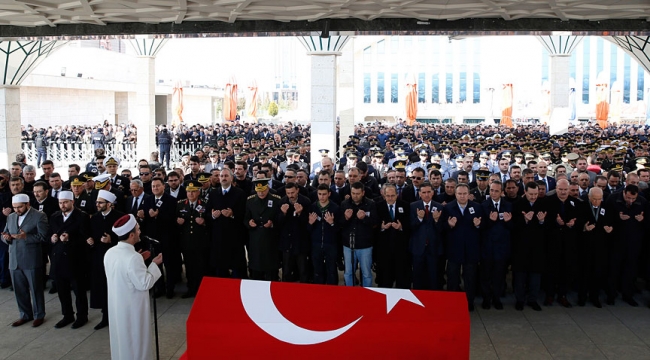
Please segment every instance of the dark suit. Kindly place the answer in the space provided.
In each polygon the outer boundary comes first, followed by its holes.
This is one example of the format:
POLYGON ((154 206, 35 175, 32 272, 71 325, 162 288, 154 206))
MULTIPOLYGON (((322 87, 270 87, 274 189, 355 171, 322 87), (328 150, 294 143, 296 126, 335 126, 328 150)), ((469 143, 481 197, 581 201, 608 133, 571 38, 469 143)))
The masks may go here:
POLYGON ((50 275, 56 283, 63 316, 69 318, 74 316, 71 293, 74 292, 78 319, 87 319, 88 313, 88 303, 85 270, 87 250, 86 241, 89 236, 88 230, 89 218, 87 214, 77 209, 73 209, 68 218, 64 221, 63 215, 59 210, 50 217, 51 234, 56 234, 60 238, 63 233, 67 233, 69 241, 64 242, 60 240, 52 245, 50 275))
POLYGON ((447 289, 453 291, 460 291, 460 286, 461 266, 464 286, 469 306, 473 306, 476 290, 476 272, 479 259, 480 249, 479 243, 480 235, 480 227, 474 226, 474 219, 483 217, 481 206, 477 203, 469 200, 463 212, 461 212, 458 202, 455 200, 445 206, 443 216, 441 217, 442 225, 446 231, 446 252, 448 260, 447 269, 447 289), (449 224, 448 219, 456 217, 456 223, 453 227, 449 224))
POLYGON ((443 242, 441 234, 441 226, 435 222, 432 215, 434 211, 441 211, 443 207, 441 204, 432 201, 430 205, 430 210, 431 214, 420 221, 417 214, 417 210, 425 210, 425 205, 421 199, 410 204, 410 223, 411 233, 409 245, 409 249, 412 257, 413 269, 413 288, 417 290, 440 290, 440 285, 438 279, 438 264, 439 258, 443 253, 443 242))
MULTIPOLYGON (((123 209, 124 212, 128 214, 133 214, 138 222, 142 228, 141 230, 144 234, 145 230, 145 225, 141 219, 137 216, 138 210, 144 210, 144 205, 147 198, 152 196, 146 193, 141 194, 141 199, 138 204, 134 208, 134 198, 132 195, 127 198, 125 203, 124 203, 122 208, 119 208, 116 204, 115 209, 123 209)), ((146 218, 146 213, 145 216, 146 218)))
POLYGON ((512 246, 512 266, 514 278, 515 294, 517 302, 536 302, 541 280, 541 275, 545 266, 545 245, 547 237, 545 232, 547 224, 551 220, 546 217, 543 224, 538 221, 537 214, 546 210, 540 200, 535 201, 532 206, 525 197, 520 199, 513 204, 513 230, 511 238, 512 246), (527 213, 531 211, 534 213, 532 220, 526 221, 523 213, 527 213))
POLYGON ((510 256, 511 244, 510 240, 513 221, 504 221, 503 214, 508 213, 512 214, 512 204, 499 199, 498 203, 499 209, 496 208, 493 200, 489 198, 482 203, 483 212, 481 242, 480 271, 480 275, 481 289, 484 301, 492 301, 496 303, 500 302, 499 298, 505 289, 506 263, 510 256), (489 214, 497 212, 497 220, 491 220, 489 214))
POLYGON ((605 283, 605 276, 607 272, 606 266, 607 262, 607 246, 611 239, 611 235, 604 230, 604 226, 612 226, 614 213, 605 207, 603 201, 600 207, 595 208, 589 203, 582 207, 582 216, 585 224, 596 225, 592 230, 588 231, 583 227, 578 231, 582 231, 578 238, 578 256, 579 266, 577 280, 578 278, 578 290, 579 300, 585 300, 588 294, 591 301, 597 300, 600 290, 605 283))
POLYGON ((207 263, 209 256, 210 241, 209 234, 209 220, 211 216, 206 207, 206 205, 199 197, 193 210, 188 199, 176 202, 176 217, 184 219, 184 223, 180 226, 180 244, 185 261, 188 284, 188 293, 193 295, 197 292, 203 277, 207 271, 207 263), (198 225, 197 219, 202 218, 204 222, 198 225))
POLYGON ((207 206, 210 216, 208 220, 211 224, 211 234, 212 238, 211 245, 211 252, 209 264, 212 272, 217 276, 222 277, 247 278, 246 269, 245 248, 248 238, 248 232, 242 221, 244 216, 246 204, 247 193, 243 190, 232 185, 225 196, 221 188, 215 190, 210 194, 207 206), (221 215, 215 219, 212 216, 212 210, 217 210, 221 211, 225 209, 232 209, 232 217, 226 217, 221 215))
POLYGON ((389 204, 383 200, 377 203, 377 212, 379 219, 380 227, 375 248, 376 254, 376 262, 377 282, 379 287, 383 287, 392 288, 394 283, 397 288, 410 289, 411 285, 411 266, 409 250, 410 228, 410 205, 404 201, 398 200, 393 206, 393 218, 390 213, 389 204), (391 227, 385 230, 381 229, 381 224, 385 223, 398 222, 402 225, 402 229, 398 230, 391 227))
POLYGON ((336 204, 341 205, 339 204, 347 198, 345 197, 350 195, 350 186, 346 183, 343 187, 339 188, 337 192, 337 186, 333 184, 331 186, 331 190, 334 195, 334 193, 338 194, 338 196, 340 200, 341 201, 336 204))
POLYGON ((406 185, 402 191, 401 200, 406 202, 406 203, 410 204, 415 201, 420 200, 419 191, 416 192, 415 186, 411 185, 406 185))
MULTIPOLYGON (((551 177, 547 175, 545 179, 546 179, 547 187, 546 192, 548 192, 554 190, 556 187, 556 182, 555 178, 551 177)), ((539 176, 537 175, 534 176, 535 181, 540 180, 539 176)))
POLYGON ((489 198, 489 185, 487 188, 483 190, 482 194, 481 195, 481 190, 477 187, 473 188, 470 192, 470 194, 474 196, 474 200, 473 201, 479 204, 481 204, 489 198))
MULTIPOLYGON (((187 197, 186 191, 184 187, 183 186, 179 186, 177 196, 174 198, 178 201, 181 200, 185 200, 187 197)), ((165 192, 166 194, 170 194, 171 196, 171 189, 167 186, 166 185, 165 192)))
POLYGON ((294 204, 292 204, 286 195, 280 201, 280 209, 285 204, 289 205, 286 215, 281 209, 278 215, 279 241, 279 247, 282 252, 283 265, 282 268, 282 281, 291 281, 295 280, 297 275, 300 282, 305 283, 308 281, 308 256, 311 252, 311 241, 308 230, 308 226, 309 210, 311 206, 310 199, 302 195, 298 195, 297 203, 301 205, 303 209, 299 215, 296 215, 294 204))
MULTIPOLYGON (((155 196, 145 196, 140 207, 144 212, 145 216, 143 222, 143 233, 148 236, 160 242, 161 249, 163 256, 163 264, 165 268, 165 276, 160 278, 156 284, 156 286, 159 292, 166 288, 167 292, 173 292, 175 283, 181 280, 182 264, 181 258, 180 243, 177 234, 178 230, 176 224, 176 205, 178 201, 170 195, 164 193, 157 201, 155 196), (150 210, 158 211, 157 216, 153 217, 149 214, 150 210)), ((144 250, 148 249, 150 244, 145 240, 142 245, 144 250)))
POLYGON ((19 234, 22 230, 26 235, 26 239, 11 239, 7 241, 2 240, 9 245, 9 267, 21 318, 22 319, 44 319, 45 313, 43 287, 43 266, 42 245, 46 240, 49 229, 46 214, 30 208, 24 216, 23 222, 19 226, 19 217, 17 213, 11 213, 7 218, 7 222, 3 232, 10 234, 19 234), (30 291, 34 295, 33 300, 30 295, 30 291))

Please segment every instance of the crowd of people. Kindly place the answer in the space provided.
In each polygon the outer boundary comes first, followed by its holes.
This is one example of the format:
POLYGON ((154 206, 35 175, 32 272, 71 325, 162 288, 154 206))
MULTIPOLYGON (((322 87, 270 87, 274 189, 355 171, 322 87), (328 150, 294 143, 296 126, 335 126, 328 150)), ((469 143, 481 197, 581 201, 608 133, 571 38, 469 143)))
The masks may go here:
POLYGON ((237 124, 187 127, 187 131, 203 134, 194 152, 183 154, 178 165, 163 156, 179 130, 160 126, 157 132, 159 151, 153 152, 151 161, 142 159, 135 170, 120 167, 120 159, 97 146, 94 157, 88 164, 70 164, 65 174, 55 171, 52 160, 41 161, 42 176, 36 179, 36 167, 19 160, 0 172, 2 242, 0 246, 0 287, 14 289, 21 316, 14 327, 33 320, 38 327, 45 316, 43 293, 48 278, 53 280, 49 291, 59 293, 63 319, 54 326, 79 328, 88 321, 88 307, 102 309, 103 317, 96 329, 109 326, 107 276, 103 257, 120 239, 113 224, 127 213, 133 216, 142 235, 134 248, 146 254, 162 253, 163 276, 154 284, 154 296, 174 297, 184 269, 188 287, 182 298, 194 297, 204 276, 243 278, 337 285, 342 270, 345 285, 395 287, 403 289, 465 291, 470 312, 474 310, 476 296, 482 298, 481 308, 502 309, 510 278, 517 311, 527 306, 540 312, 540 295, 544 306, 602 305, 601 300, 613 306, 619 294, 630 306, 637 306, 638 279, 650 279, 650 247, 646 240, 650 174, 646 126, 611 126, 604 130, 590 125, 571 126, 565 135, 550 135, 545 125, 519 126, 513 129, 495 126, 358 124, 339 158, 325 149, 319 150, 321 160, 311 164, 309 125, 237 124))

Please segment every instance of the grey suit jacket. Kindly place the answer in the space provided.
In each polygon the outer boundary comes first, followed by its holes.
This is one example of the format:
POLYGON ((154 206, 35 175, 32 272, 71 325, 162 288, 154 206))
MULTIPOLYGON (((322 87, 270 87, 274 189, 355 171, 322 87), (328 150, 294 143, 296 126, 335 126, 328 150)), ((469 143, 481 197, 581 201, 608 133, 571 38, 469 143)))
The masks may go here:
POLYGON ((12 234, 18 234, 22 229, 26 234, 26 239, 13 239, 5 242, 9 244, 9 269, 14 270, 18 269, 29 270, 40 268, 44 265, 42 255, 42 245, 46 240, 46 236, 49 230, 49 225, 45 214, 31 207, 19 229, 18 224, 18 214, 14 212, 8 216, 6 225, 3 231, 12 234))

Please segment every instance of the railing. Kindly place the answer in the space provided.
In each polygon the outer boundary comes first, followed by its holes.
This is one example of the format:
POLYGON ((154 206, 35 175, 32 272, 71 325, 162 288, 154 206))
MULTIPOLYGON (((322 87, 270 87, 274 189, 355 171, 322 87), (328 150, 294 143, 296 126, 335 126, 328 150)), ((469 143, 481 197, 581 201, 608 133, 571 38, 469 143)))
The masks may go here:
MULTIPOLYGON (((94 156, 94 145, 85 143, 56 142, 48 144, 47 149, 47 159, 52 160, 57 168, 66 166, 72 163, 76 163, 83 168, 87 162, 91 161, 94 156)), ((112 155, 120 159, 120 168, 135 168, 139 159, 149 159, 149 154, 140 157, 137 153, 135 142, 125 142, 120 144, 110 143, 103 145, 107 155, 112 155)), ((180 161, 183 153, 188 152, 192 155, 195 150, 202 146, 198 143, 180 144, 176 143, 171 146, 170 157, 172 163, 176 163, 180 161)), ((37 152, 33 141, 23 141, 21 145, 23 153, 25 153, 27 164, 37 165, 37 152)))

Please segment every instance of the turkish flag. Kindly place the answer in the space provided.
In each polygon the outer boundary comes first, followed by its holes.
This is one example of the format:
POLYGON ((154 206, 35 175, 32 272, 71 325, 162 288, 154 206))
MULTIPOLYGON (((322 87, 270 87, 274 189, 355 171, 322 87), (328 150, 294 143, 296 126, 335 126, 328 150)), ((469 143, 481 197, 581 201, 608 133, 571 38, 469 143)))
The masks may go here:
POLYGON ((469 358, 469 318, 465 294, 456 292, 414 291, 407 290, 317 285, 211 278, 205 277, 202 282, 187 322, 187 350, 183 359, 248 358, 254 359, 298 358, 302 356, 312 359, 350 358, 463 359, 469 358))

